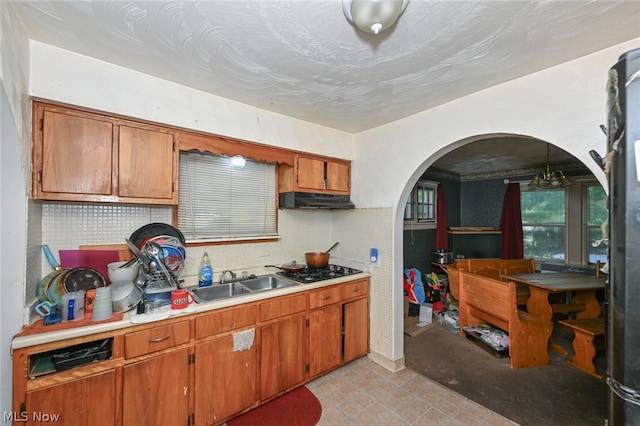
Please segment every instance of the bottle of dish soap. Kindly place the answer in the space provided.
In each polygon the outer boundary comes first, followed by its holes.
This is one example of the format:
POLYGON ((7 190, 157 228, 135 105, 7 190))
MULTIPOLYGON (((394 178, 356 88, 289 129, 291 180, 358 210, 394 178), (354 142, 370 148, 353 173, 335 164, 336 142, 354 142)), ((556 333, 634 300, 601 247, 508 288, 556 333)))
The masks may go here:
POLYGON ((207 252, 205 252, 202 258, 199 269, 199 279, 198 283, 199 287, 211 286, 213 282, 213 269, 207 252))

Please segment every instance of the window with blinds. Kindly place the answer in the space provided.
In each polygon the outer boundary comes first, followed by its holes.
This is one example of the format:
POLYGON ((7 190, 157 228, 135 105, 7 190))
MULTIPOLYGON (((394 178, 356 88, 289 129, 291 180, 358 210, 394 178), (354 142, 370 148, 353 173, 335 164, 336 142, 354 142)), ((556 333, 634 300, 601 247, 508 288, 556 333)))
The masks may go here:
POLYGON ((245 168, 233 169, 229 163, 228 157, 196 152, 180 152, 179 200, 178 209, 178 227, 187 240, 215 240, 250 239, 276 236, 276 174, 275 165, 247 160, 245 168))

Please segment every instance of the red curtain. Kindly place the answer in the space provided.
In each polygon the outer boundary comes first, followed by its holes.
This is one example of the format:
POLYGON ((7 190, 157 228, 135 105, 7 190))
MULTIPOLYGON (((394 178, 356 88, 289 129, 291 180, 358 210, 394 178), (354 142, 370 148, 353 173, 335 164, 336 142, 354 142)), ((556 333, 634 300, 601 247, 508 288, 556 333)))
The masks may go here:
POLYGON ((506 190, 503 203, 500 224, 500 228, 502 232, 502 245, 501 254, 503 259, 520 259, 524 257, 523 236, 523 230, 521 210, 520 187, 519 183, 509 183, 506 190))
POLYGON ((439 184, 437 187, 437 197, 436 201, 437 211, 436 243, 436 249, 448 249, 447 217, 446 212, 446 205, 442 185, 439 184))

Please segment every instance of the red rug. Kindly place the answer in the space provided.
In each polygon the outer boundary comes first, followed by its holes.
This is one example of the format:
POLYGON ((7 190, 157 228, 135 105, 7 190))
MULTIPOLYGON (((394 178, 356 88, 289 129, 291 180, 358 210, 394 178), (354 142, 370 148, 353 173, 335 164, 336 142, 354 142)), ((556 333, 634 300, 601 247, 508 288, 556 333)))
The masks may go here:
POLYGON ((317 424, 322 414, 322 409, 321 404, 314 394, 304 386, 302 386, 244 414, 227 422, 227 426, 312 426, 317 424))

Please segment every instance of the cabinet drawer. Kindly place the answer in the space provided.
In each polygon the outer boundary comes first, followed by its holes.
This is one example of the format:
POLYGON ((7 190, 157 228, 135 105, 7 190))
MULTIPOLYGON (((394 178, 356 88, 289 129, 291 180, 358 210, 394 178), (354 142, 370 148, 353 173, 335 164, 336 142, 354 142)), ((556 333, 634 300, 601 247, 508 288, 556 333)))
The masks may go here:
POLYGON ((266 301, 261 304, 261 312, 260 317, 261 321, 265 321, 305 311, 307 308, 307 294, 299 294, 289 297, 283 297, 270 301, 266 301))
POLYGON ((247 306, 236 307, 220 311, 213 312, 199 317, 195 319, 195 338, 198 339, 222 333, 250 325, 255 324, 257 315, 257 304, 245 305, 247 306))
POLYGON ((314 309, 341 301, 342 297, 341 292, 341 286, 333 286, 325 288, 310 293, 309 296, 310 309, 314 309))
POLYGON ((342 287, 342 299, 348 299, 365 296, 368 294, 368 280, 360 280, 349 283, 345 283, 342 287))
POLYGON ((189 321, 183 321, 173 324, 137 332, 125 335, 125 358, 127 359, 151 353, 190 342, 190 330, 189 321))

